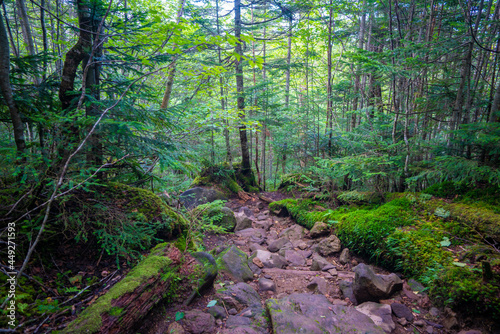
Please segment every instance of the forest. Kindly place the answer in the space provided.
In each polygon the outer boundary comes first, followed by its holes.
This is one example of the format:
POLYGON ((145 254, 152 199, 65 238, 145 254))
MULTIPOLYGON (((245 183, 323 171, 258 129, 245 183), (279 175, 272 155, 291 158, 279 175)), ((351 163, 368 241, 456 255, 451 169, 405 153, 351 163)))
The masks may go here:
MULTIPOLYGON (((205 331, 193 328, 179 300, 187 299, 219 307, 224 289, 238 281, 220 262, 237 245, 248 254, 252 280, 276 280, 257 250, 263 245, 293 264, 284 253, 312 250, 302 261, 306 264, 320 252, 355 288, 362 262, 378 267, 376 274, 394 272, 406 283, 416 281, 428 300, 412 306, 402 297, 413 315, 406 325, 393 307, 394 333, 453 333, 468 330, 486 333, 500 331, 500 233, 500 1, 490 0, 49 0, 0 0, 0 278, 0 332, 39 333, 155 333, 160 327, 181 323, 181 329, 168 327, 170 333, 240 333, 223 320, 205 331), (271 245, 292 223, 304 228, 304 236, 289 249, 271 250, 271 245), (321 253, 319 225, 343 245, 327 255, 321 253), (213 275, 201 275, 194 262, 206 269, 208 262, 218 265, 211 283, 195 285, 213 275), (252 220, 246 228, 265 228, 267 235, 241 234, 244 218, 252 220), (339 250, 349 249, 354 259, 344 262, 339 250), (215 280, 223 289, 201 294, 215 280), (126 285, 127 301, 113 286, 126 285), (165 321, 159 306, 176 321, 165 321), (429 312, 432 303, 442 313, 429 312), (261 224, 263 214, 271 225, 261 224)), ((276 310, 284 297, 280 285, 269 300, 261 295, 265 316, 254 320, 241 333, 285 333, 276 310)), ((349 300, 345 307, 359 304, 344 291, 337 297, 349 300)))

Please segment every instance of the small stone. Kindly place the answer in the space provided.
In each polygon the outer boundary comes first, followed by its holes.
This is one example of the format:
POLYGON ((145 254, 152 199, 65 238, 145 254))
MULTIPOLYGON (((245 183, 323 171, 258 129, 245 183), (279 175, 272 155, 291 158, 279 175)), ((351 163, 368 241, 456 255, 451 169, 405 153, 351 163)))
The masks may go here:
MULTIPOLYGON (((222 321, 221 319, 216 319, 216 324, 217 326, 221 326, 223 322, 222 321)), ((169 331, 168 333, 170 333, 169 331)))
POLYGON ((458 321, 456 317, 454 316, 447 316, 442 322, 443 326, 447 329, 450 330, 458 326, 458 321))
POLYGON ((358 261, 356 259, 352 259, 354 260, 351 260, 351 264, 354 266, 357 266, 358 265, 358 261))
POLYGON ((339 275, 338 274, 337 270, 335 268, 331 268, 333 269, 330 269, 327 271, 330 275, 335 276, 339 275))
POLYGON ((466 330, 468 331, 462 330, 464 331, 461 331, 457 334, 482 334, 482 332, 478 330, 466 330))
POLYGON ((435 333, 434 332, 433 326, 427 326, 426 329, 426 333, 431 334, 435 333))
POLYGON ((413 321, 414 317, 411 311, 406 305, 399 303, 392 303, 391 306, 392 311, 396 317, 400 318, 404 318, 409 321, 413 321))
POLYGON ((276 285, 275 285, 274 281, 271 280, 266 278, 260 278, 258 282, 259 290, 264 291, 276 291, 276 285))
POLYGON ((328 235, 330 232, 330 228, 326 223, 322 222, 316 222, 313 227, 310 231, 310 236, 313 238, 322 237, 320 236, 328 235))
POLYGON ((327 290, 327 283, 323 278, 319 277, 314 277, 310 283, 307 286, 308 289, 314 292, 317 292, 321 294, 326 295, 328 291, 327 290))
POLYGON ((350 262, 350 255, 349 250, 348 248, 344 248, 341 253, 339 259, 340 263, 342 264, 346 264, 350 262))
POLYGON ((437 307, 433 307, 429 310, 429 314, 433 317, 435 317, 435 318, 439 316, 440 312, 439 309, 435 308, 437 307))
POLYGON ((256 257, 252 259, 252 263, 253 263, 260 268, 263 268, 264 266, 264 265, 260 259, 256 257))
POLYGON ((341 249, 341 243, 339 238, 335 235, 332 235, 327 238, 319 242, 318 246, 318 250, 320 254, 324 256, 328 256, 340 251, 341 249))
POLYGON ((269 279, 273 278, 272 277, 271 275, 266 274, 265 273, 264 278, 269 279))
POLYGON ((405 326, 408 324, 408 320, 407 322, 406 318, 398 318, 398 320, 397 320, 400 325, 405 326))
POLYGON ((426 325, 426 322, 422 320, 416 320, 414 323, 415 327, 416 326, 422 327, 426 325))
POLYGON ((236 315, 238 313, 236 309, 232 308, 228 310, 229 315, 236 315))
POLYGON ((168 326, 167 333, 176 334, 185 334, 185 331, 183 327, 177 322, 173 322, 168 326))
POLYGON ((301 249, 299 250, 304 250, 308 248, 309 246, 304 242, 300 242, 297 244, 297 248, 301 249))
POLYGON ((288 243, 289 243, 289 239, 285 238, 281 238, 271 242, 268 247, 268 250, 271 252, 277 252, 282 248, 288 243))
POLYGON ((214 318, 219 319, 223 319, 227 316, 224 308, 218 305, 214 305, 214 306, 208 308, 208 311, 214 318))

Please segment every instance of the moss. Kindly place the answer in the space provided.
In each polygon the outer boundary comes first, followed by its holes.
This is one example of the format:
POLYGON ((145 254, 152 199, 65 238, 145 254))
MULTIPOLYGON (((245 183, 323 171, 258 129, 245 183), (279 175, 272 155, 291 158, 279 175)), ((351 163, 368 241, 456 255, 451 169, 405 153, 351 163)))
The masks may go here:
POLYGON ((205 177, 197 176, 192 182, 190 186, 190 188, 197 186, 210 185, 210 179, 209 177, 205 177))
POLYGON ((79 332, 94 333, 98 333, 102 325, 102 315, 106 313, 114 316, 117 308, 112 305, 113 301, 124 295, 133 291, 142 284, 146 284, 150 278, 160 274, 161 272, 173 270, 170 266, 172 262, 169 258, 152 254, 149 256, 136 267, 128 273, 126 277, 115 285, 104 295, 97 299, 97 301, 86 309, 71 323, 66 328, 63 333, 79 332))
POLYGON ((380 204, 383 202, 383 198, 380 193, 376 192, 360 192, 356 190, 352 191, 341 192, 337 197, 342 202, 353 205, 374 204, 380 204))
POLYGON ((484 237, 489 237, 493 239, 497 242, 500 242, 500 215, 488 209, 469 205, 461 203, 447 203, 438 199, 434 199, 421 205, 429 212, 432 213, 439 209, 449 212, 449 218, 465 224, 480 234, 484 237))

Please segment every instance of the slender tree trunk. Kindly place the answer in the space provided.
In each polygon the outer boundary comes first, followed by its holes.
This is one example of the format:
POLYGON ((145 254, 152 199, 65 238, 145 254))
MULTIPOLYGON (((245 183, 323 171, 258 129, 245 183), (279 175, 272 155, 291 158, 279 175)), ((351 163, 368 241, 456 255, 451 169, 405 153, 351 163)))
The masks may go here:
POLYGON ((11 29, 9 24, 9 20, 7 16, 7 12, 6 9, 5 4, 2 0, 2 6, 4 13, 5 17, 5 21, 9 38, 11 45, 12 50, 15 56, 18 57, 19 57, 19 53, 17 49, 13 38, 11 29))
MULTIPOLYGON (((231 169, 233 169, 233 165, 232 158, 230 143, 229 128, 229 124, 228 120, 224 120, 225 127, 223 133, 224 133, 226 148, 226 159, 229 164, 231 169)), ((221 108, 224 113, 225 109, 225 103, 224 84, 222 75, 219 75, 219 81, 220 93, 221 99, 220 97, 221 108)), ((220 32, 219 9, 219 0, 216 0, 216 19, 217 35, 220 36, 220 32)), ((222 66, 222 57, 221 55, 222 51, 220 46, 218 46, 218 58, 219 66, 222 66)))
POLYGON ((333 107, 332 84, 332 46, 333 42, 332 37, 333 23, 333 0, 330 0, 329 18, 328 29, 328 35, 327 58, 327 72, 328 70, 327 79, 327 119, 329 131, 328 150, 328 155, 331 156, 332 154, 332 136, 333 120, 332 122, 333 114, 333 107))
POLYGON ((244 123, 245 117, 245 105, 244 86, 243 69, 242 65, 243 55, 241 35, 241 0, 234 0, 235 24, 235 36, 237 40, 235 48, 235 54, 237 55, 235 61, 236 86, 237 96, 237 107, 241 123, 240 122, 239 129, 240 140, 242 155, 242 173, 248 175, 251 173, 251 169, 248 146, 246 127, 244 123))
MULTIPOLYGON (((4 24, 4 20, 0 11, 0 87, 2 94, 9 109, 13 126, 14 139, 16 144, 17 151, 19 154, 25 152, 26 146, 24 135, 24 125, 21 119, 16 103, 15 103, 9 77, 10 71, 10 57, 9 42, 4 24)), ((3 0, 0 1, 3 5, 3 0)))
MULTIPOLYGON (((170 101, 173 85, 175 76, 176 68, 176 62, 174 61, 170 66, 170 68, 167 80, 165 92, 162 101, 160 108, 163 109, 167 109, 170 101)), ((185 0, 179 0, 178 10, 177 15, 176 23, 179 24, 181 17, 182 17, 185 4, 185 0)))
POLYGON ((285 97, 285 106, 288 110, 289 106, 290 94, 290 71, 292 48, 292 18, 290 18, 289 23, 288 41, 287 48, 287 61, 286 76, 285 97))

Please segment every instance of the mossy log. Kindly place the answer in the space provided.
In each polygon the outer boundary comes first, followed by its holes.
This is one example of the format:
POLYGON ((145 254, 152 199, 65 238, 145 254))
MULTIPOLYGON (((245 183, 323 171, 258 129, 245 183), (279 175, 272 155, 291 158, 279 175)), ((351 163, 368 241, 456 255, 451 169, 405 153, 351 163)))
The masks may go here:
POLYGON ((87 308, 72 322, 64 329, 61 333, 132 333, 134 327, 158 302, 172 293, 176 286, 178 276, 175 271, 180 260, 180 253, 175 247, 165 243, 159 245, 153 249, 148 257, 142 261, 119 282, 87 308))

